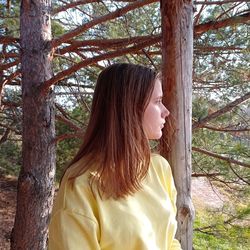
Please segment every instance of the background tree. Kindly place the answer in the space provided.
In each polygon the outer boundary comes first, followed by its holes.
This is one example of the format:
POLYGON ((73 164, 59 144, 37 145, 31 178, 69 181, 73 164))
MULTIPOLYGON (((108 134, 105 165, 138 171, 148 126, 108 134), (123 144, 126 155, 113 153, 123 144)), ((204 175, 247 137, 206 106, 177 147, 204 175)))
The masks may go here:
POLYGON ((22 127, 22 165, 18 180, 17 207, 14 227, 12 232, 11 249, 46 249, 48 219, 53 201, 55 164, 55 145, 53 141, 55 137, 53 92, 41 93, 41 89, 45 81, 51 78, 51 26, 50 17, 51 1, 34 1, 32 2, 22 1, 20 12, 20 40, 21 58, 22 90, 22 110, 23 114, 22 127))
POLYGON ((193 52, 193 10, 192 1, 185 2, 176 0, 172 1, 168 0, 161 0, 162 27, 162 45, 163 65, 162 69, 163 79, 163 92, 164 96, 163 100, 170 112, 170 116, 167 121, 163 136, 161 140, 161 153, 169 160, 173 173, 178 194, 177 199, 177 205, 178 209, 177 218, 178 224, 177 237, 181 243, 182 249, 192 249, 193 226, 194 210, 191 199, 191 176, 192 172, 191 161, 191 127, 192 105, 192 74, 193 52))

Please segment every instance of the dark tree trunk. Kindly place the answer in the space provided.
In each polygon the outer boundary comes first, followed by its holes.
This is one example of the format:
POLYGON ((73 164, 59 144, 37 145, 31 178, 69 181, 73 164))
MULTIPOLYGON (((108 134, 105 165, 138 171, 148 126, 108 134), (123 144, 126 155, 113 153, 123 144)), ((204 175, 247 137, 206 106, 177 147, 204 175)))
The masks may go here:
POLYGON ((191 200, 191 117, 192 97, 192 72, 193 50, 193 8, 191 0, 161 0, 162 28, 162 35, 163 39, 162 43, 163 65, 162 71, 163 77, 163 83, 164 101, 171 114, 168 120, 161 143, 161 152, 169 161, 172 168, 176 186, 178 192, 177 203, 178 212, 177 215, 178 227, 177 236, 184 250, 192 250, 192 228, 194 213, 193 206, 191 200))
POLYGON ((55 134, 53 92, 41 94, 42 85, 45 81, 50 79, 52 75, 51 68, 51 23, 50 19, 51 1, 41 0, 28 1, 21 1, 20 20, 21 63, 22 81, 23 115, 23 163, 18 181, 17 206, 14 228, 13 229, 11 243, 11 249, 40 250, 46 248, 48 220, 51 210, 54 190, 53 187, 55 168, 55 146, 54 142, 55 134))

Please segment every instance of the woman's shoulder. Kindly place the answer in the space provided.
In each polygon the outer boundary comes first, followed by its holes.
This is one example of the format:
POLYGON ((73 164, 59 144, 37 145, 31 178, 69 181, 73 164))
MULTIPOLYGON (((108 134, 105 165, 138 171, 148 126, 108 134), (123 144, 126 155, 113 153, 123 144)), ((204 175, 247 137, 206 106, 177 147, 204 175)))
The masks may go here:
POLYGON ((168 177, 172 176, 171 168, 168 162, 164 157, 159 154, 155 153, 151 154, 151 165, 155 171, 156 171, 158 175, 164 176, 164 178, 170 178, 168 177))
POLYGON ((92 211, 95 206, 96 200, 95 202, 95 197, 92 191, 90 183, 90 175, 89 171, 84 172, 79 175, 75 164, 70 166, 65 173, 60 185, 57 195, 56 200, 55 207, 54 211, 58 211, 62 209, 90 217, 93 212, 92 211))
POLYGON ((85 158, 81 158, 81 159, 69 166, 65 173, 65 179, 68 180, 74 179, 76 184, 82 185, 88 183, 89 177, 94 167, 93 164, 94 166, 93 162, 91 165, 89 162, 87 162, 85 158))
POLYGON ((166 165, 168 168, 169 164, 168 161, 162 156, 160 154, 156 153, 152 153, 151 156, 151 160, 154 166, 154 164, 160 165, 159 164, 162 166, 166 165))

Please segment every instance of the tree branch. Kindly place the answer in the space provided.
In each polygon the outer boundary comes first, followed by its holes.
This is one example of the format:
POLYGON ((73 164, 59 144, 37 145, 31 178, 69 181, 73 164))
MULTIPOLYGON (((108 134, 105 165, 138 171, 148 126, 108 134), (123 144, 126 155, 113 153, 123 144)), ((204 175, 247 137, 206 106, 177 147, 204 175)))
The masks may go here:
POLYGON ((6 78, 1 84, 0 82, 0 85, 4 85, 7 84, 12 81, 17 77, 21 75, 21 71, 19 70, 17 70, 17 71, 11 74, 7 77, 6 78))
POLYGON ((0 44, 4 44, 17 43, 21 40, 18 38, 13 37, 9 36, 0 36, 0 44))
POLYGON ((19 103, 7 101, 2 101, 1 105, 2 103, 2 106, 14 108, 12 107, 21 107, 22 103, 19 103))
POLYGON ((79 131, 83 130, 74 123, 65 117, 60 115, 56 115, 56 119, 63 122, 63 123, 67 125, 74 130, 79 131))
POLYGON ((245 48, 238 47, 234 46, 227 46, 229 47, 221 46, 195 46, 194 49, 196 51, 203 51, 207 52, 218 51, 226 51, 230 50, 234 51, 239 50, 245 50, 245 48))
POLYGON ((193 123, 192 128, 193 130, 201 127, 205 124, 211 120, 216 118, 221 115, 231 110, 236 106, 250 98, 250 92, 248 92, 248 93, 232 102, 228 104, 224 107, 217 111, 211 114, 197 122, 193 123))
POLYGON ((10 126, 8 125, 7 125, 0 123, 0 127, 2 127, 14 132, 15 132, 16 135, 21 135, 21 132, 14 129, 15 128, 10 127, 12 125, 14 124, 11 124, 10 126))
POLYGON ((231 3, 242 3, 249 2, 249 0, 226 0, 222 1, 194 1, 194 5, 219 5, 231 3))
POLYGON ((20 75, 20 70, 17 70, 17 71, 8 76, 3 82, 0 82, 0 109, 2 105, 2 97, 4 92, 4 88, 7 83, 8 85, 8 82, 10 82, 18 76, 20 75))
POLYGON ((198 173, 194 172, 196 173, 192 173, 192 177, 211 177, 218 176, 222 175, 222 174, 218 172, 212 173, 198 173))
POLYGON ((71 2, 59 7, 54 10, 53 9, 52 15, 54 15, 60 12, 62 12, 68 10, 68 9, 73 8, 77 6, 86 4, 96 2, 100 2, 100 0, 81 0, 83 1, 79 1, 71 2))
POLYGON ((10 63, 4 64, 0 67, 0 71, 2 71, 11 68, 9 67, 17 66, 15 65, 19 64, 20 60, 18 59, 16 59, 16 60, 10 63))
POLYGON ((104 48, 111 48, 124 47, 133 43, 137 43, 142 42, 146 40, 148 40, 154 37, 159 37, 162 35, 156 35, 154 36, 141 36, 125 38, 117 39, 104 39, 106 40, 100 39, 91 40, 77 41, 67 41, 72 45, 63 48, 61 49, 57 49, 57 53, 62 54, 64 54, 72 51, 75 50, 80 47, 89 46, 94 46, 104 48))
POLYGON ((81 139, 83 137, 83 133, 74 133, 70 134, 66 134, 60 135, 56 137, 54 142, 57 143, 61 141, 66 139, 79 138, 81 139))
POLYGON ((55 84, 59 81, 64 79, 72 74, 78 70, 89 65, 91 65, 99 61, 100 61, 120 56, 125 54, 132 53, 136 51, 140 50, 145 47, 149 46, 158 42, 160 42, 160 38, 159 37, 155 37, 155 38, 149 40, 141 43, 134 46, 116 51, 108 52, 85 60, 80 62, 65 70, 60 72, 52 78, 44 83, 41 94, 44 94, 48 92, 50 87, 51 86, 55 84))
POLYGON ((203 128, 205 128, 216 131, 225 132, 233 133, 246 132, 250 131, 250 128, 244 127, 246 128, 242 128, 236 129, 237 128, 233 129, 223 128, 218 128, 204 125, 203 128))
POLYGON ((8 136, 11 130, 9 129, 11 128, 7 128, 4 133, 2 137, 0 139, 0 144, 4 143, 6 140, 7 142, 8 136))
MULTIPOLYGON (((69 122, 73 121, 73 120, 82 125, 83 126, 85 125, 80 121, 76 119, 66 112, 59 104, 55 104, 56 107, 66 119, 65 121, 66 125, 68 121, 66 120, 69 120, 69 122)), ((78 126, 74 123, 72 122, 73 127, 72 125, 71 127, 71 124, 68 124, 69 126, 75 130, 77 130, 77 131, 82 129, 82 128, 78 126)))
POLYGON ((200 18, 201 14, 205 7, 205 5, 203 4, 199 11, 199 12, 194 18, 194 25, 197 25, 200 18))
MULTIPOLYGON (((84 5, 85 4, 97 2, 98 3, 102 1, 100 0, 81 0, 83 1, 79 1, 68 3, 64 5, 57 8, 58 9, 53 10, 52 15, 54 15, 60 12, 66 11, 67 10, 71 8, 74 8, 80 5, 84 5)), ((134 2, 137 0, 116 0, 116 2, 134 2)))
POLYGON ((20 57, 19 56, 19 54, 17 53, 6 53, 2 52, 0 55, 0 59, 16 58, 20 57))
POLYGON ((71 31, 52 41, 52 47, 57 47, 61 44, 66 42, 74 37, 75 37, 81 34, 90 28, 100 23, 103 23, 109 20, 111 20, 121 16, 127 13, 128 12, 140 7, 144 6, 157 1, 158 0, 139 0, 129 4, 123 8, 117 10, 106 15, 98 17, 87 23, 71 31))
POLYGON ((250 12, 237 16, 234 16, 230 18, 219 21, 213 21, 202 24, 196 25, 194 28, 194 32, 196 37, 201 35, 209 30, 213 30, 228 26, 240 23, 247 23, 250 19, 250 12))
POLYGON ((220 155, 206 150, 195 147, 192 147, 192 150, 197 152, 202 153, 215 158, 226 161, 229 163, 231 163, 242 166, 248 168, 250 168, 250 164, 249 164, 242 162, 239 161, 231 158, 220 155))
POLYGON ((229 166, 233 173, 243 182, 249 185, 250 185, 250 182, 246 180, 242 177, 235 171, 231 165, 230 163, 229 166))

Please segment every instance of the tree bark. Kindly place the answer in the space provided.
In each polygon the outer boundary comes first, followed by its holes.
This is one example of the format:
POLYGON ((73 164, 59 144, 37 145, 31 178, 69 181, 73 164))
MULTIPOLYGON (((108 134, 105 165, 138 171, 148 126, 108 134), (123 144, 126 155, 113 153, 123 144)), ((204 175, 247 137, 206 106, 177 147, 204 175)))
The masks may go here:
POLYGON ((23 116, 23 162, 18 181, 17 206, 14 228, 12 232, 11 249, 33 249, 46 249, 48 223, 52 205, 54 191, 53 187, 55 168, 55 144, 51 142, 55 139, 54 106, 53 94, 51 90, 44 96, 40 93, 44 82, 50 79, 52 75, 51 66, 51 23, 50 18, 51 4, 51 0, 45 0, 25 1, 21 1, 20 18, 21 66, 22 80, 23 116))
POLYGON ((178 194, 177 199, 177 214, 178 228, 176 237, 180 242, 183 249, 188 250, 192 249, 192 239, 194 210, 191 199, 191 135, 192 79, 193 43, 193 10, 192 1, 188 0, 161 0, 162 29, 162 45, 163 65, 162 70, 163 96, 163 102, 169 110, 170 114, 165 127, 163 137, 161 141, 161 153, 169 160, 172 170, 178 194))

